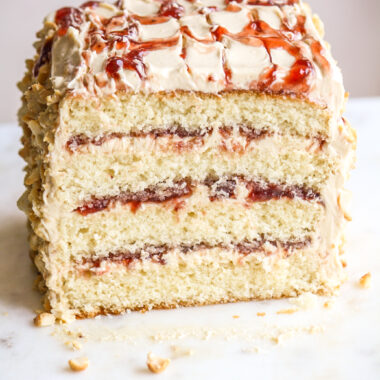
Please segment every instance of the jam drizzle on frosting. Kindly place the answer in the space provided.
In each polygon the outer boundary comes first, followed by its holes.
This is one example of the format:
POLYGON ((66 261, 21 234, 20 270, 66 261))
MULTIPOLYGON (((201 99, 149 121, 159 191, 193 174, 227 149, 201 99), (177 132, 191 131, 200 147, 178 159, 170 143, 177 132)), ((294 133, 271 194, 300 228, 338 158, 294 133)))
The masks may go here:
MULTIPOLYGON (((299 0, 282 0, 284 1, 278 0, 248 0, 247 3, 248 5, 257 6, 283 6, 287 5, 289 6, 294 5, 299 3, 299 0)), ((229 2, 235 1, 237 0, 226 0, 229 2)), ((240 1, 236 1, 240 3, 243 1, 241 0, 240 1)))
POLYGON ((58 36, 64 36, 67 32, 70 26, 77 29, 83 24, 85 20, 85 16, 82 10, 78 8, 70 7, 65 7, 60 9, 56 13, 55 18, 55 22, 58 26, 58 30, 57 32, 58 36))
MULTIPOLYGON (((259 18, 256 9, 249 14, 249 21, 240 33, 230 33, 225 27, 219 26, 212 28, 209 16, 207 18, 210 25, 211 38, 197 39, 186 24, 180 27, 180 32, 196 41, 206 44, 218 42, 223 43, 224 38, 228 37, 241 43, 252 46, 265 48, 272 65, 264 70, 257 81, 251 83, 250 89, 281 94, 301 94, 309 91, 315 73, 315 69, 312 62, 304 57, 301 49, 296 42, 302 41, 306 34, 305 24, 306 16, 298 15, 296 24, 290 28, 284 19, 280 30, 275 30, 259 18), (286 77, 279 83, 278 78, 278 66, 272 62, 271 49, 284 49, 289 55, 293 56, 295 60, 286 77)), ((183 6, 171 0, 166 0, 162 3, 156 16, 145 16, 131 15, 127 16, 128 25, 122 30, 106 33, 107 26, 112 20, 104 20, 102 25, 90 34, 90 44, 92 49, 100 54, 107 46, 110 51, 116 46, 116 50, 127 49, 126 53, 108 58, 104 69, 109 76, 117 81, 121 79, 120 70, 134 70, 142 81, 147 78, 147 70, 144 61, 144 56, 150 51, 174 47, 179 41, 179 35, 166 39, 156 39, 146 42, 139 42, 136 21, 143 25, 154 25, 167 22, 171 18, 180 19, 184 13, 183 6)), ((309 42, 318 64, 326 71, 329 67, 329 63, 323 55, 323 47, 319 42, 307 36, 309 42)), ((222 60, 226 88, 233 88, 233 73, 223 53, 222 60)), ((298 0, 278 1, 268 1, 248 1, 249 5, 283 6, 297 4, 298 0)), ((241 9, 237 2, 226 1, 225 11, 238 13, 241 9)), ((186 46, 184 46, 180 55, 185 61, 187 56, 186 46)), ((213 7, 208 7, 209 11, 214 11, 213 7)), ((204 12, 206 8, 202 8, 199 13, 204 12)), ((191 72, 189 66, 187 71, 191 72)))
POLYGON ((51 38, 46 40, 41 49, 40 55, 39 56, 34 66, 33 71, 33 76, 37 78, 41 67, 50 62, 51 56, 52 47, 53 43, 53 39, 51 38))
MULTIPOLYGON (((312 76, 315 75, 315 70, 311 61, 304 58, 300 47, 296 46, 294 41, 300 40, 305 33, 305 24, 306 20, 305 16, 298 16, 296 25, 291 29, 284 23, 282 29, 278 31, 273 29, 265 21, 252 19, 256 16, 251 16, 251 21, 246 25, 242 31, 236 34, 230 33, 226 28, 219 26, 212 32, 213 39, 221 43, 225 36, 251 46, 258 47, 263 46, 266 50, 272 64, 260 76, 257 82, 251 83, 251 88, 269 92, 282 94, 307 93, 310 88, 312 76), (294 57, 295 61, 290 69, 289 74, 284 78, 282 83, 277 83, 277 74, 278 66, 272 62, 271 50, 279 48, 285 50, 288 54, 294 57)), ((315 47, 313 51, 319 62, 326 71, 329 67, 329 63, 322 55, 322 45, 317 41, 312 40, 315 47)), ((231 72, 224 63, 224 68, 227 86, 231 81, 231 72)))
POLYGON ((113 57, 109 59, 106 65, 106 71, 112 78, 116 79, 120 79, 119 73, 120 69, 134 70, 142 80, 146 78, 146 67, 143 61, 143 56, 148 52, 152 50, 162 49, 166 48, 171 47, 177 44, 179 37, 177 36, 170 39, 165 40, 161 39, 155 41, 143 42, 137 42, 129 39, 129 45, 130 51, 124 55, 120 57, 113 57))
POLYGON ((94 8, 99 7, 100 3, 100 1, 88 1, 84 3, 79 7, 83 9, 88 8, 94 8))
POLYGON ((207 6, 201 1, 188 1, 189 5, 172 0, 148 0, 146 9, 140 12, 139 8, 129 7, 129 2, 118 1, 113 6, 99 1, 87 1, 78 8, 70 7, 61 8, 55 13, 54 20, 57 26, 56 33, 51 42, 42 45, 40 56, 35 64, 34 75, 38 76, 40 68, 51 61, 51 45, 59 38, 65 36, 71 26, 84 34, 69 37, 84 39, 80 46, 84 70, 77 70, 76 86, 70 88, 92 91, 139 90, 162 91, 178 88, 169 82, 172 71, 179 82, 179 89, 197 89, 214 92, 237 89, 251 90, 272 94, 297 96, 324 103, 327 87, 319 86, 319 81, 334 80, 331 68, 332 62, 312 25, 311 20, 298 0, 257 0, 235 1, 226 0, 221 5, 207 6), (232 62, 229 51, 233 46, 239 54, 254 55, 256 51, 266 51, 265 59, 258 57, 258 70, 232 62), (147 55, 156 50, 167 50, 168 54, 184 62, 176 61, 174 67, 167 71, 160 55, 147 55), (193 54, 205 54, 206 67, 208 63, 207 53, 215 55, 210 62, 210 72, 205 74, 202 57, 193 54), (186 16, 202 17, 204 21, 192 21, 186 16), (125 76, 130 71, 136 73, 136 80, 125 76), (155 75, 161 75, 161 66, 163 75, 156 80, 155 75), (230 31, 229 23, 235 25, 230 31), (274 50, 278 54, 274 60, 274 50), (157 38, 154 32, 157 25, 157 38), (261 8, 267 6, 268 10, 261 8))
POLYGON ((172 17, 178 19, 180 19, 184 14, 184 8, 179 4, 174 1, 170 0, 164 0, 158 12, 159 16, 168 17, 172 17))

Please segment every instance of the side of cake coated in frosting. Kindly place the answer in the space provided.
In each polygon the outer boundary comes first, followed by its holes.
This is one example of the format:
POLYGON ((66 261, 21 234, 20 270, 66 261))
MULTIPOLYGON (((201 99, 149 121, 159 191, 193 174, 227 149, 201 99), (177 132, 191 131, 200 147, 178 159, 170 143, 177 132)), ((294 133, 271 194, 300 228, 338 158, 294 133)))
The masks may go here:
POLYGON ((312 16, 307 7, 297 0, 120 0, 114 4, 90 1, 77 8, 65 7, 51 14, 44 22, 56 31, 44 41, 34 68, 34 76, 38 76, 39 68, 46 63, 51 62, 51 78, 54 89, 63 92, 88 93, 97 95, 111 94, 119 90, 151 92, 181 90, 211 93, 233 90, 251 90, 270 94, 287 95, 304 98, 332 109, 340 108, 344 97, 341 74, 313 22, 312 16))

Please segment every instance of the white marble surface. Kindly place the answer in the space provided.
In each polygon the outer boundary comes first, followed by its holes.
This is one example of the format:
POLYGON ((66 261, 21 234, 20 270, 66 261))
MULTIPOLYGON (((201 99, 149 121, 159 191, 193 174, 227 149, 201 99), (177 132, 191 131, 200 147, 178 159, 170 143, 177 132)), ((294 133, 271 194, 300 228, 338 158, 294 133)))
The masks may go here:
POLYGON ((35 328, 32 324, 35 310, 40 308, 40 295, 31 289, 35 273, 28 258, 24 217, 14 204, 22 191, 21 159, 17 155, 20 130, 14 125, 0 125, 0 379, 64 379, 73 377, 91 379, 143 379, 152 377, 145 367, 146 354, 150 351, 173 359, 170 365, 159 377, 165 379, 345 379, 380 379, 380 226, 377 218, 380 213, 380 98, 351 100, 348 107, 347 117, 357 129, 359 138, 357 167, 348 186, 354 193, 354 221, 350 224, 346 257, 349 278, 330 309, 323 308, 324 299, 315 299, 315 306, 291 315, 277 315, 275 311, 296 307, 289 301, 254 302, 146 313, 134 313, 123 316, 75 322, 65 328, 72 332, 80 329, 86 337, 78 339, 84 347, 77 353, 64 344, 71 339, 61 327, 35 328), (90 361, 89 370, 75 375, 69 372, 67 360, 86 355, 90 361), (357 285, 358 279, 369 270, 372 274, 372 287, 368 290, 362 290, 357 285), (179 350, 193 350, 193 356, 188 356, 173 352, 172 345, 176 345, 179 350), (257 317, 256 312, 267 312, 266 317, 257 317), (239 314, 238 320, 232 317, 239 314))

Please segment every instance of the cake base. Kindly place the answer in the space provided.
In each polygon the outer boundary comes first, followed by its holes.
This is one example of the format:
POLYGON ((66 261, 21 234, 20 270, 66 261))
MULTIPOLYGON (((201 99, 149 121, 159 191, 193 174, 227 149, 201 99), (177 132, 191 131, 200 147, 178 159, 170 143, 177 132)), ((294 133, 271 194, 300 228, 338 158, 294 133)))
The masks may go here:
POLYGON ((137 260, 131 263, 110 262, 93 270, 85 269, 79 266, 61 279, 62 283, 56 283, 56 291, 52 283, 49 284, 48 299, 53 302, 51 306, 57 316, 71 314, 79 318, 85 318, 108 314, 120 314, 128 310, 168 309, 183 306, 195 306, 254 300, 277 299, 285 297, 295 297, 306 292, 323 295, 331 295, 335 293, 345 278, 339 257, 330 255, 324 258, 312 251, 311 248, 299 249, 287 257, 284 249, 269 254, 261 251, 245 255, 231 249, 213 248, 182 254, 171 252, 166 255, 164 264, 158 262, 137 260))

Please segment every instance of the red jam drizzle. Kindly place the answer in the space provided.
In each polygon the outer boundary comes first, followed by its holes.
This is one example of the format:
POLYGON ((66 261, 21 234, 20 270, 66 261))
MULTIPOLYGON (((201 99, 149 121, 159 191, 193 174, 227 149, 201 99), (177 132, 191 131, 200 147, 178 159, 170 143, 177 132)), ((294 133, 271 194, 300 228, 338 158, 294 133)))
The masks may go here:
MULTIPOLYGON (((212 32, 213 39, 217 41, 222 41, 223 37, 227 36, 242 43, 256 47, 263 46, 266 50, 271 61, 271 49, 281 48, 294 57, 295 61, 288 74, 281 85, 275 86, 278 67, 274 64, 263 72, 258 81, 252 84, 252 88, 268 92, 290 94, 297 93, 301 94, 309 91, 312 78, 315 74, 315 69, 312 63, 304 57, 299 47, 295 44, 293 40, 300 40, 306 33, 305 26, 306 18, 300 15, 297 19, 297 24, 290 30, 284 23, 281 30, 275 30, 262 20, 253 20, 246 25, 241 32, 234 34, 230 33, 226 28, 219 26, 212 32)), ((311 48, 317 62, 324 70, 328 70, 330 66, 327 60, 323 55, 323 46, 318 42, 309 37, 308 38, 311 42, 311 48)), ((227 87, 231 80, 231 73, 226 64, 224 62, 224 68, 227 87)))
POLYGON ((323 71, 328 72, 330 65, 323 53, 324 49, 322 45, 319 41, 313 41, 311 45, 311 49, 313 54, 316 58, 317 61, 319 65, 322 69, 323 71))
POLYGON ((284 80, 285 84, 290 88, 294 90, 298 87, 301 87, 297 90, 300 92, 306 92, 308 89, 307 82, 306 82, 309 77, 314 74, 314 68, 312 64, 309 60, 303 59, 298 59, 293 65, 288 75, 284 80))
POLYGON ((133 19, 137 21, 142 25, 152 25, 164 23, 169 21, 170 19, 170 17, 164 16, 154 16, 152 17, 148 16, 144 16, 132 15, 133 19))
POLYGON ((95 8, 99 7, 100 3, 100 1, 89 1, 84 3, 79 7, 83 9, 88 8, 95 8))
POLYGON ((53 40, 51 37, 50 39, 46 40, 41 49, 41 51, 38 59, 33 69, 33 73, 34 77, 37 77, 42 66, 50 62, 51 56, 51 52, 52 48, 53 40))
POLYGON ((138 28, 137 24, 133 22, 129 24, 127 28, 126 28, 121 31, 113 31, 109 33, 108 38, 109 41, 112 45, 112 43, 116 43, 116 49, 120 50, 128 47, 129 45, 129 41, 132 40, 137 40, 138 36, 138 28))
POLYGON ((63 36, 66 34, 69 27, 73 27, 79 29, 80 25, 84 22, 84 15, 82 10, 77 8, 69 7, 65 7, 60 9, 56 12, 55 18, 55 22, 59 28, 57 32, 59 36, 63 36))
POLYGON ((225 11, 233 12, 237 12, 241 11, 241 7, 237 5, 236 6, 236 2, 232 3, 228 3, 227 8, 226 6, 225 11))
POLYGON ((145 79, 146 73, 145 74, 146 68, 144 64, 142 59, 145 52, 144 50, 133 50, 121 57, 116 57, 110 58, 107 62, 106 67, 106 71, 108 75, 116 80, 120 80, 120 76, 119 72, 124 69, 133 70, 137 73, 141 80, 145 79))
POLYGON ((165 0, 162 4, 159 10, 158 14, 161 16, 168 17, 172 17, 177 19, 181 18, 184 14, 184 8, 179 4, 173 1, 169 0, 165 0))
POLYGON ((131 51, 127 53, 120 57, 113 57, 108 60, 106 66, 106 71, 109 76, 115 79, 120 79, 120 75, 119 73, 121 69, 133 70, 137 73, 141 80, 146 79, 146 68, 143 62, 143 56, 149 51, 161 49, 174 46, 178 43, 178 37, 174 37, 169 39, 158 39, 153 41, 143 42, 136 42, 130 39, 130 47, 131 51))
MULTIPOLYGON (((252 6, 256 5, 261 6, 277 6, 294 5, 299 3, 299 0, 293 0, 281 1, 283 2, 276 0, 248 0, 247 3, 247 4, 252 6)), ((235 0, 226 0, 229 2, 235 0)))
MULTIPOLYGON (((274 29, 264 21, 258 19, 258 12, 253 9, 249 14, 250 20, 240 33, 230 33, 226 28, 219 26, 210 29, 210 37, 201 39, 196 38, 188 26, 181 26, 180 32, 202 43, 209 44, 216 41, 222 42, 224 38, 228 37, 241 43, 255 47, 264 47, 272 64, 262 72, 259 78, 250 84, 250 89, 270 93, 278 94, 303 95, 309 93, 315 74, 317 64, 323 72, 329 71, 330 65, 326 57, 323 45, 306 34, 306 16, 298 15, 296 25, 289 26, 288 20, 284 17, 280 30, 274 29), (294 63, 285 78, 278 80, 279 67, 272 62, 271 51, 278 48, 283 49, 294 58, 294 63), (314 56, 313 62, 305 58, 299 43, 305 43, 309 45, 314 56)), ((94 26, 89 31, 87 41, 91 49, 99 54, 107 48, 110 52, 114 49, 121 51, 128 49, 127 53, 121 52, 111 57, 107 60, 105 69, 108 76, 120 81, 120 70, 134 70, 142 81, 146 79, 146 67, 143 60, 146 53, 150 51, 171 47, 178 43, 179 36, 166 39, 160 39, 144 42, 138 42, 138 22, 143 25, 153 25, 167 22, 172 18, 180 19, 185 13, 183 6, 172 0, 161 0, 161 5, 156 16, 118 15, 108 19, 102 18, 99 25, 94 26), (124 26, 128 20, 128 27, 124 26)), ((56 14, 56 22, 59 26, 58 35, 64 35, 70 26, 78 28, 84 21, 84 13, 80 8, 67 8, 59 9, 56 14)), ((300 2, 296 0, 280 1, 276 0, 248 0, 247 5, 276 6, 293 5, 300 2)), ((233 74, 223 54, 223 67, 226 87, 230 90, 233 86, 232 79, 233 74)), ((239 11, 241 1, 225 0, 226 11, 235 12, 239 11)), ((99 1, 87 1, 81 7, 82 9, 98 7, 99 1)), ((198 12, 204 12, 209 19, 208 14, 214 7, 203 7, 198 12)), ((180 55, 185 61, 187 54, 185 44, 180 55)), ((42 65, 47 58, 46 53, 41 60, 42 65)), ((118 1, 116 5, 122 8, 122 2, 118 1)), ((37 63, 35 73, 40 68, 37 63)))

